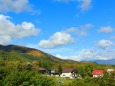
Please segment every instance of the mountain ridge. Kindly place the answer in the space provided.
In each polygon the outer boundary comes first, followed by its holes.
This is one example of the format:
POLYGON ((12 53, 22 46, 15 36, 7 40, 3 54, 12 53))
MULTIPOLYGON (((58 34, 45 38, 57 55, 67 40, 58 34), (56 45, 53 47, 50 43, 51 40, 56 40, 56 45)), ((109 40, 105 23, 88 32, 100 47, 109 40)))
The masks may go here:
MULTIPOLYGON (((14 52, 16 54, 20 54, 18 55, 23 57, 21 58, 24 58, 32 60, 40 60, 38 59, 46 60, 50 60, 56 62, 69 62, 72 63, 70 62, 75 63, 77 62, 78 64, 79 62, 74 60, 68 59, 62 59, 49 54, 37 49, 33 48, 25 47, 26 46, 14 45, 0 45, 0 50, 7 52, 14 52)), ((115 65, 115 59, 110 59, 112 60, 97 60, 85 61, 81 61, 81 63, 88 62, 96 63, 101 64, 115 65)))
POLYGON ((37 49, 33 48, 25 47, 26 46, 12 45, 0 45, 0 50, 7 52, 16 52, 18 55, 18 53, 22 55, 24 54, 25 57, 25 54, 29 55, 31 55, 26 57, 31 57, 32 54, 32 58, 38 59, 37 58, 39 59, 50 60, 57 62, 71 62, 69 63, 73 62, 74 63, 79 61, 67 60, 65 60, 54 56, 49 54, 37 49))
POLYGON ((12 51, 19 53, 31 55, 37 57, 43 57, 41 56, 47 57, 52 60, 55 61, 59 61, 63 60, 61 59, 49 54, 37 49, 25 47, 26 46, 12 45, 0 45, 0 50, 2 50, 6 52, 14 52, 12 51))

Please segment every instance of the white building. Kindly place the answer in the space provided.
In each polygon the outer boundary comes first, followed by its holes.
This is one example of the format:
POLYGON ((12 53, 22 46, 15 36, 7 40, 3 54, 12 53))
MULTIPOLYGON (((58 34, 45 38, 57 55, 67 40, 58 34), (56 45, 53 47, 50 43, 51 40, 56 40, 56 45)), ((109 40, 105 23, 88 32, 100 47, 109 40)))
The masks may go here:
POLYGON ((112 74, 110 73, 114 71, 114 69, 109 69, 108 68, 107 73, 112 74))
POLYGON ((66 78, 70 78, 71 79, 76 77, 76 74, 73 68, 67 68, 63 70, 61 76, 62 77, 66 78))

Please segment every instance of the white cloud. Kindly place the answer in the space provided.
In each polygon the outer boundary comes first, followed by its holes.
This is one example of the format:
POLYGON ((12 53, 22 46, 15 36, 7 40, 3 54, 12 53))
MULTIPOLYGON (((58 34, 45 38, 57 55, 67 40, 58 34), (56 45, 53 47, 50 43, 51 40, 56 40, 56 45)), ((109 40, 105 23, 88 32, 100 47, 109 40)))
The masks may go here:
POLYGON ((41 40, 38 45, 42 48, 51 49, 49 48, 54 48, 60 46, 69 44, 74 42, 76 40, 70 36, 72 35, 65 33, 61 32, 57 32, 47 40, 41 40))
POLYGON ((89 24, 85 24, 87 25, 83 25, 78 27, 72 27, 66 30, 61 32, 57 32, 47 40, 41 40, 39 43, 39 45, 40 47, 48 49, 53 48, 60 46, 69 44, 74 42, 75 40, 76 39, 72 38, 70 34, 73 33, 74 33, 80 36, 86 36, 88 31, 93 25, 89 24))
POLYGON ((33 36, 38 34, 39 30, 38 28, 34 28, 36 27, 30 22, 22 22, 22 24, 20 24, 16 25, 9 20, 9 18, 11 17, 7 16, 0 14, 0 39, 1 39, 0 43, 3 44, 11 42, 11 39, 14 38, 21 38, 29 36, 33 36))
POLYGON ((112 41, 108 40, 100 40, 97 44, 97 46, 103 49, 107 49, 105 48, 112 46, 114 43, 112 41))
MULTIPOLYGON (((98 60, 104 60, 115 59, 114 56, 115 58, 115 53, 113 52, 115 52, 113 49, 111 52, 107 51, 102 52, 98 52, 94 50, 87 49, 83 49, 80 51, 76 53, 78 54, 66 56, 61 56, 63 55, 57 54, 56 56, 63 59, 70 59, 78 61, 85 61, 98 60)), ((75 52, 76 52, 76 51, 75 50, 75 52)))
POLYGON ((102 27, 102 28, 98 30, 98 32, 103 33, 110 33, 114 31, 114 28, 110 27, 112 26, 108 26, 106 27, 102 27))
POLYGON ((91 8, 92 0, 54 0, 54 1, 66 3, 72 2, 76 2, 80 3, 79 6, 79 7, 82 11, 89 10, 91 8))
POLYGON ((80 36, 86 36, 89 29, 93 27, 93 25, 91 24, 85 24, 87 25, 83 25, 79 27, 72 27, 64 31, 66 33, 74 33, 80 36))
POLYGON ((82 29, 87 30, 93 27, 93 25, 91 24, 88 24, 80 26, 82 29))
POLYGON ((0 44, 6 44, 11 42, 12 41, 10 36, 0 36, 0 44))
POLYGON ((81 3, 80 7, 82 11, 89 10, 91 7, 92 0, 79 0, 81 3))
MULTIPOLYGON (((0 12, 6 13, 7 12, 15 12, 19 13, 23 11, 27 11, 35 13, 35 11, 33 11, 30 4, 29 5, 29 0, 0 0, 0 12)), ((37 12, 37 11, 36 10, 36 12, 37 12)))

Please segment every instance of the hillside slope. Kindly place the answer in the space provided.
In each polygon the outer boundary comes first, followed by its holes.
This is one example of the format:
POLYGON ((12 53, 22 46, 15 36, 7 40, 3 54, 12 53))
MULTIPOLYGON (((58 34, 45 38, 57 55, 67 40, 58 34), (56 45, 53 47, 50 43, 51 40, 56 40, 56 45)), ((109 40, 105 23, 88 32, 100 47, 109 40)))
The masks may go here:
POLYGON ((19 55, 21 56, 19 57, 24 57, 25 58, 26 56, 26 59, 30 59, 31 57, 31 61, 33 59, 37 60, 41 59, 50 60, 58 62, 62 61, 61 62, 65 60, 63 60, 51 55, 39 50, 35 49, 22 46, 14 45, 8 45, 6 46, 0 45, 0 50, 11 54, 12 53, 17 54, 14 56, 19 55))
POLYGON ((9 59, 13 60, 17 60, 26 61, 24 60, 28 61, 27 60, 31 61, 40 60, 48 60, 56 62, 63 62, 76 63, 77 62, 78 64, 78 61, 69 60, 68 58, 68 60, 64 59, 61 59, 52 55, 49 54, 37 49, 25 47, 25 46, 14 45, 10 45, 4 46, 5 45, 0 45, 0 58, 6 56, 4 57, 9 57, 9 59))

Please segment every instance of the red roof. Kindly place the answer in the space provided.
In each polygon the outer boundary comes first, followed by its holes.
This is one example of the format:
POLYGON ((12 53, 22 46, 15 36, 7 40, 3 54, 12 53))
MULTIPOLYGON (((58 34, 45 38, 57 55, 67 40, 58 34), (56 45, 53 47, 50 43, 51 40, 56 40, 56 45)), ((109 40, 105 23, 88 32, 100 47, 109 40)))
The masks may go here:
POLYGON ((65 68, 62 72, 62 73, 66 73, 73 72, 75 70, 72 68, 65 68))
POLYGON ((103 70, 95 70, 91 73, 94 75, 102 75, 103 74, 103 70))
POLYGON ((47 69, 41 68, 38 69, 41 70, 45 70, 47 69))

